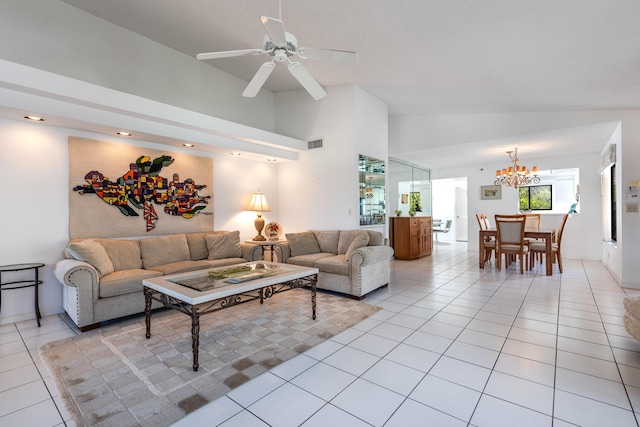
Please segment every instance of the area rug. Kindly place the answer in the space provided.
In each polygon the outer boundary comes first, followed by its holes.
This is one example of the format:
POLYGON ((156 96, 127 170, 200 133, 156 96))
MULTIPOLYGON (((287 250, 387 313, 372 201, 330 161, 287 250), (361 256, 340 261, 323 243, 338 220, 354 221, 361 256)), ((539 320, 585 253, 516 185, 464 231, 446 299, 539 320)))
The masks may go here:
POLYGON ((240 385, 356 324, 381 308, 345 297, 319 291, 317 295, 317 320, 311 320, 311 301, 309 289, 296 289, 273 296, 262 304, 256 301, 200 317, 199 371, 192 370, 191 325, 190 316, 171 310, 154 311, 151 321, 151 338, 146 340, 144 316, 129 319, 74 337, 47 344, 39 348, 42 360, 50 371, 75 423, 84 426, 167 426, 240 385))

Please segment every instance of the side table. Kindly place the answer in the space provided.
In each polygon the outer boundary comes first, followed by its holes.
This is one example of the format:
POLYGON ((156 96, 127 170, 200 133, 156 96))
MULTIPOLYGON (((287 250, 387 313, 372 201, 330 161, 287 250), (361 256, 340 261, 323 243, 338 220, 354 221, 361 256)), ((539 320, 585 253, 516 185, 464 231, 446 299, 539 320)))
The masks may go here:
POLYGON ((18 289, 30 287, 35 287, 35 311, 38 327, 41 326, 40 322, 41 316, 39 308, 38 291, 38 286, 44 282, 39 279, 39 268, 44 266, 46 264, 40 263, 24 263, 22 264, 17 264, 0 266, 0 310, 1 308, 1 299, 2 291, 18 289), (27 270, 34 270, 34 278, 32 279, 18 280, 6 282, 2 282, 2 273, 24 271, 27 270))
POLYGON ((249 239, 244 241, 247 243, 261 246, 262 252, 262 259, 264 260, 265 249, 268 247, 270 251, 271 257, 270 261, 274 263, 274 254, 275 246, 279 243, 285 242, 287 240, 271 240, 257 241, 249 239))

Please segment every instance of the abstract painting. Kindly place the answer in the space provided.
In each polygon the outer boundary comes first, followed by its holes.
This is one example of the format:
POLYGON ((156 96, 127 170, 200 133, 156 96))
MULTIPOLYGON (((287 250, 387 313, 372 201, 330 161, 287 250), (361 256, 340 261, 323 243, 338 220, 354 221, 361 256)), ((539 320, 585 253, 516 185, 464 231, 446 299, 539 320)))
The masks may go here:
POLYGON ((99 237, 123 237, 213 230, 213 209, 212 205, 213 177, 213 160, 209 158, 113 143, 69 137, 70 195, 70 238, 99 237))

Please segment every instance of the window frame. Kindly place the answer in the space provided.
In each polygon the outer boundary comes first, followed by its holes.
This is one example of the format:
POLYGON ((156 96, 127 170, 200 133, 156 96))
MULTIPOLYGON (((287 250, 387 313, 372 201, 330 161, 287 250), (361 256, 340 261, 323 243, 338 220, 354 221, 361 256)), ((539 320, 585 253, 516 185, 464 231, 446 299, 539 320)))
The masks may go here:
POLYGON ((553 184, 542 184, 540 185, 523 186, 518 188, 518 202, 519 210, 524 211, 553 211, 553 184), (549 208, 535 208, 535 209, 531 207, 531 198, 532 188, 538 188, 542 187, 549 187, 549 208), (523 209, 520 202, 521 198, 521 192, 526 189, 527 195, 527 208, 523 209))

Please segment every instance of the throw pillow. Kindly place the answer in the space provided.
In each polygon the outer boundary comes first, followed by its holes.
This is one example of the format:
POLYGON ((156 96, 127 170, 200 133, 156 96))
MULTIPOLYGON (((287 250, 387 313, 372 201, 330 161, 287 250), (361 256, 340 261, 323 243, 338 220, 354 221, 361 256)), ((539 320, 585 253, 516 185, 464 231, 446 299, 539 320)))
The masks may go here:
POLYGON ((80 241, 70 242, 67 248, 67 252, 77 260, 84 261, 92 265, 97 271, 100 277, 101 277, 114 272, 114 267, 104 247, 99 243, 92 239, 86 239, 80 241))
POLYGON ((170 235, 144 238, 139 240, 141 255, 144 269, 153 269, 153 267, 177 262, 186 261, 190 259, 189 248, 185 234, 174 234, 170 235))
POLYGON ((208 255, 207 245, 206 240, 206 236, 213 233, 211 232, 194 232, 192 233, 186 233, 186 236, 189 248, 190 258, 192 261, 197 260, 203 260, 207 259, 208 255))
POLYGON ((369 242, 370 238, 369 234, 365 231, 361 231, 354 239, 348 248, 345 254, 346 259, 349 259, 353 251, 359 248, 367 246, 369 242))
POLYGON ((338 254, 338 243, 340 232, 339 230, 321 231, 312 230, 320 248, 320 252, 338 254))
POLYGON ((142 269, 142 262, 139 244, 140 243, 136 240, 104 239, 96 239, 97 242, 104 247, 113 265, 115 271, 127 270, 130 269, 142 269))
POLYGON ((369 242, 368 246, 380 246, 384 244, 384 237, 382 233, 381 232, 373 231, 368 230, 369 238, 369 242))
POLYGON ((352 242, 360 235, 360 233, 367 231, 361 230, 341 230, 339 239, 338 244, 338 254, 346 254, 347 251, 352 242))
POLYGON ((239 231, 229 232, 209 235, 205 236, 208 252, 208 259, 212 260, 230 258, 242 258, 242 250, 240 244, 240 236, 239 231))
POLYGON ((285 235, 288 241, 292 257, 297 256, 310 254, 315 253, 319 253, 320 249, 316 239, 312 231, 306 231, 308 232, 294 233, 289 233, 285 235))

